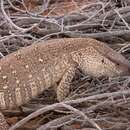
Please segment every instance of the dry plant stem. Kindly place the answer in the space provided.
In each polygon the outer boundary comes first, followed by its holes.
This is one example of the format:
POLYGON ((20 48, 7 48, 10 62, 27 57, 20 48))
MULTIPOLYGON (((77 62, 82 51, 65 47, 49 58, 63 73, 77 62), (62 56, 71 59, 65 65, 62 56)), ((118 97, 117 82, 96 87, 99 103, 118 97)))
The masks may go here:
POLYGON ((91 96, 84 98, 82 98, 74 100, 66 101, 59 103, 53 104, 40 109, 26 117, 17 123, 8 130, 14 130, 19 127, 21 126, 31 119, 32 119, 42 114, 47 111, 57 109, 55 108, 63 107, 62 103, 69 104, 76 104, 85 102, 89 100, 99 99, 111 97, 117 97, 130 94, 130 89, 127 89, 129 90, 115 92, 111 93, 105 93, 91 96))
POLYGON ((52 129, 50 128, 58 128, 70 123, 74 121, 72 120, 77 120, 75 118, 75 114, 70 114, 72 115, 69 115, 55 119, 54 120, 47 123, 39 127, 37 130, 47 130, 48 128, 52 129))
POLYGON ((0 51, 0 57, 4 57, 4 56, 0 51))
POLYGON ((52 0, 45 0, 46 3, 44 3, 45 5, 44 4, 45 8, 46 9, 47 9, 51 1, 52 0))
MULTIPOLYGON (((126 7, 119 8, 118 11, 120 14, 126 13, 130 11, 130 6, 126 6, 126 7)), ((110 10, 107 14, 107 17, 105 18, 111 18, 115 15, 117 15, 115 14, 117 13, 112 10, 110 10)), ((100 17, 102 20, 106 15, 106 14, 102 14, 100 17)))
POLYGON ((43 13, 44 13, 44 12, 48 7, 50 3, 51 0, 46 0, 44 1, 42 6, 43 6, 41 10, 36 14, 39 15, 43 13))
POLYGON ((111 93, 107 93, 99 94, 91 96, 85 98, 81 98, 74 100, 66 101, 63 103, 68 104, 75 104, 78 103, 76 104, 81 103, 88 101, 88 100, 101 99, 103 98, 114 97, 112 98, 121 96, 125 95, 129 95, 130 93, 130 89, 127 90, 121 91, 111 93))
POLYGON ((22 4, 28 14, 29 14, 29 12, 25 4, 24 0, 22 0, 22 4))
MULTIPOLYGON (((127 44, 121 48, 118 52, 121 53, 125 53, 123 52, 127 51, 127 48, 130 47, 130 44, 127 44)), ((129 49, 128 48, 128 50, 129 50, 129 49)))
POLYGON ((35 44, 43 40, 47 40, 52 36, 56 35, 63 34, 63 32, 55 32, 57 33, 53 33, 43 36, 45 37, 42 37, 33 43, 34 44, 35 44))
POLYGON ((3 14, 3 15, 7 21, 8 22, 16 29, 21 31, 24 32, 25 32, 25 29, 21 28, 14 24, 10 18, 9 18, 4 9, 4 2, 5 1, 1 0, 1 10, 3 14))
POLYGON ((45 36, 41 38, 37 41, 35 42, 38 42, 42 40, 45 40, 51 37, 52 36, 63 34, 64 34, 70 37, 74 38, 81 37, 85 38, 89 37, 96 38, 102 38, 100 39, 114 36, 119 36, 130 35, 130 30, 120 30, 118 31, 112 31, 108 32, 94 33, 90 33, 84 34, 70 31, 66 31, 53 33, 46 35, 45 36))
POLYGON ((0 42, 4 42, 10 39, 10 38, 19 37, 26 37, 30 38, 34 40, 35 38, 35 40, 37 39, 29 34, 23 34, 25 35, 20 34, 22 35, 18 34, 10 34, 12 35, 2 37, 0 38, 0 42))
POLYGON ((130 35, 130 30, 122 30, 120 31, 113 31, 107 32, 95 33, 91 33, 85 34, 74 32, 69 31, 59 32, 49 34, 41 38, 37 41, 36 42, 36 43, 42 40, 46 40, 52 36, 59 35, 60 34, 64 34, 70 37, 75 38, 80 37, 85 38, 89 37, 96 38, 102 38, 100 39, 114 36, 119 36, 130 35))
MULTIPOLYGON (((78 115, 84 118, 83 119, 84 121, 88 121, 93 127, 97 128, 98 130, 103 130, 93 120, 90 119, 81 111, 78 110, 79 110, 69 105, 63 103, 61 103, 63 107, 73 112, 74 114, 78 115)), ((58 126, 55 126, 55 127, 58 127, 58 126)), ((40 129, 37 129, 40 130, 40 129)), ((53 128, 55 128, 53 127, 53 128)), ((42 129, 41 130, 42 130, 42 129)))
POLYGON ((66 35, 74 38, 79 37, 85 37, 83 38, 87 37, 98 38, 105 38, 115 36, 119 36, 130 35, 130 30, 122 30, 120 31, 121 30, 117 31, 106 32, 96 33, 91 33, 85 34, 73 32, 67 31, 63 33, 66 35))
POLYGON ((35 13, 30 12, 26 6, 25 2, 23 1, 25 0, 22 0, 23 7, 25 8, 27 14, 34 16, 38 16, 42 13, 44 13, 44 12, 47 8, 51 0, 44 1, 43 4, 46 4, 44 6, 42 5, 43 6, 41 10, 39 12, 35 13), (44 7, 45 7, 45 8, 44 9, 44 7))
POLYGON ((62 102, 60 103, 58 103, 51 105, 45 107, 40 109, 37 111, 33 113, 26 117, 29 117, 27 118, 25 118, 20 121, 10 128, 9 130, 14 130, 22 125, 27 122, 29 118, 32 118, 35 116, 35 117, 41 114, 50 110, 53 110, 58 108, 63 107, 72 111, 78 115, 79 115, 85 119, 83 120, 86 120, 90 123, 92 123, 90 124, 99 130, 102 130, 94 121, 90 119, 82 112, 75 108, 73 108, 73 107, 62 102))
POLYGON ((61 103, 63 106, 64 107, 67 109, 71 110, 72 111, 78 115, 79 115, 84 118, 84 120, 88 121, 91 125, 92 123, 92 127, 93 126, 99 130, 102 130, 94 121, 88 118, 88 116, 87 116, 81 111, 71 106, 64 103, 61 103))
POLYGON ((69 25, 64 28, 70 31, 76 30, 77 28, 77 30, 81 29, 79 30, 84 29, 88 29, 93 28, 102 27, 102 25, 100 24, 83 24, 79 25, 75 25, 69 26, 69 25))
POLYGON ((72 1, 72 2, 78 11, 78 12, 82 12, 81 8, 79 7, 77 3, 73 0, 72 1))
POLYGON ((11 7, 17 11, 18 11, 22 13, 26 13, 26 11, 20 9, 14 6, 10 0, 7 0, 11 7))
POLYGON ((76 12, 73 12, 72 14, 68 15, 64 17, 64 22, 66 19, 69 19, 69 21, 72 21, 76 19, 80 20, 79 19, 82 19, 84 17, 86 20, 82 21, 79 23, 78 24, 75 24, 75 26, 79 26, 83 24, 84 24, 90 21, 92 18, 96 17, 96 15, 98 15, 102 11, 104 12, 105 7, 107 7, 109 5, 109 3, 106 4, 106 5, 103 6, 103 3, 100 2, 97 2, 97 3, 92 3, 92 4, 90 4, 84 7, 83 9, 81 9, 82 10, 86 8, 88 8, 95 5, 101 5, 102 7, 99 11, 96 12, 96 14, 94 14, 95 15, 90 16, 82 11, 81 13, 79 12, 79 13, 76 12), (73 13, 79 14, 80 15, 73 18, 73 13), (81 16, 82 16, 82 17, 81 16), (81 17, 81 18, 80 17, 81 17))
MULTIPOLYGON (((48 128, 52 129, 50 128, 56 128, 61 127, 67 124, 71 123, 78 118, 78 116, 76 117, 75 113, 70 115, 69 115, 55 119, 51 121, 46 124, 45 124, 38 128, 40 129, 37 130, 46 130, 48 128)), ((92 105, 92 107, 86 108, 84 110, 84 107, 81 111, 84 113, 87 113, 87 115, 90 111, 90 113, 98 108, 102 108, 108 105, 107 109, 110 105, 111 108, 111 105, 117 104, 118 106, 119 103, 125 101, 123 99, 119 99, 119 100, 113 102, 108 100, 101 102, 100 102, 96 105, 92 105)), ((127 99, 127 101, 130 100, 130 99, 127 99)), ((96 119, 99 120, 101 119, 96 119)))
POLYGON ((34 24, 34 25, 30 27, 25 29, 20 27, 13 23, 13 22, 6 13, 4 9, 4 2, 5 1, 1 0, 1 10, 3 14, 3 15, 7 21, 7 23, 8 21, 10 25, 21 32, 23 32, 24 33, 29 31, 33 29, 33 28, 38 26, 38 24, 34 24))
POLYGON ((128 24, 121 15, 118 11, 119 10, 114 9, 114 10, 118 15, 124 23, 129 30, 130 30, 130 28, 128 24))
MULTIPOLYGON (((24 3, 22 1, 23 7, 24 5, 25 10, 20 9, 14 6, 10 0, 7 0, 11 7, 15 10, 28 15, 32 17, 35 17, 36 19, 36 16, 40 16, 40 14, 35 14, 28 11, 24 3)), ((38 17, 37 18, 38 20, 38 17)))
POLYGON ((110 3, 109 1, 107 4, 102 7, 98 12, 97 10, 97 13, 93 15, 86 20, 80 23, 81 24, 87 23, 88 22, 97 15, 107 7, 110 3))
POLYGON ((114 28, 117 18, 116 17, 113 21, 113 22, 109 30, 108 29, 109 32, 112 31, 113 27, 114 28))
POLYGON ((104 3, 99 1, 100 2, 95 3, 91 3, 83 6, 82 8, 81 6, 81 10, 84 10, 91 7, 91 6, 100 5, 103 7, 104 5, 104 3))
POLYGON ((21 1, 23 2, 21 2, 23 6, 25 9, 25 11, 28 15, 33 16, 35 17, 39 15, 40 14, 35 13, 31 13, 26 6, 25 2, 24 1, 24 0, 21 1))

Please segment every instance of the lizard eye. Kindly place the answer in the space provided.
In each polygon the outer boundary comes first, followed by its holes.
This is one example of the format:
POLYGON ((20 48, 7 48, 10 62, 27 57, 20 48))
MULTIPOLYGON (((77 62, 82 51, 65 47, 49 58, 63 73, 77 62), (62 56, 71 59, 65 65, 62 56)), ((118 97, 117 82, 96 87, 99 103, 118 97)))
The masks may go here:
POLYGON ((104 63, 104 59, 102 59, 101 62, 104 63))
POLYGON ((116 65, 119 66, 121 64, 117 63, 116 65))

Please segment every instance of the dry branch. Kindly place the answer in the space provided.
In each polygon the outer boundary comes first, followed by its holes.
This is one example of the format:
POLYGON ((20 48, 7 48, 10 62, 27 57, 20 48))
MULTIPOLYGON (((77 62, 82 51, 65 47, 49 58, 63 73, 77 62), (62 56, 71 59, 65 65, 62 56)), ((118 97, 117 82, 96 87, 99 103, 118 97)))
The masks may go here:
MULTIPOLYGON (((64 3, 69 1, 69 5, 70 4, 70 0, 36 0, 0 0, 0 58, 22 47, 27 46, 31 44, 35 44, 40 41, 54 38, 73 37, 90 37, 99 39, 104 41, 108 41, 112 47, 113 47, 130 59, 130 48, 129 44, 130 36, 130 5, 128 0, 123 1, 123 0, 118 1, 116 0, 93 0, 88 3, 83 3, 88 0, 72 0, 72 4, 75 9, 71 11, 64 14, 62 11, 64 3), (26 4, 27 1, 30 5, 26 4), (35 3, 36 5, 32 4, 35 3)), ((60 128, 63 130, 66 125, 68 126, 68 129, 72 129, 71 124, 78 122, 82 128, 80 129, 89 129, 89 130, 97 128, 98 129, 109 130, 130 129, 130 114, 129 109, 130 105, 130 81, 129 77, 118 77, 110 79, 103 79, 105 78, 95 79, 90 76, 86 77, 80 76, 85 78, 81 79, 81 84, 79 84, 74 92, 70 94, 69 101, 68 100, 61 103, 56 103, 56 100, 47 95, 53 95, 55 96, 53 91, 48 91, 39 97, 35 99, 30 103, 23 107, 24 111, 24 114, 14 111, 9 111, 4 113, 8 117, 15 116, 22 117, 22 120, 18 122, 9 129, 11 130, 17 127, 22 126, 18 129, 25 129, 27 130, 35 128, 27 128, 22 124, 27 123, 35 116, 36 120, 38 115, 46 115, 45 111, 50 113, 50 110, 54 111, 53 116, 44 119, 42 118, 39 122, 39 129, 55 129, 60 128), (74 112, 69 115, 66 115, 64 112, 66 108, 74 112), (57 112, 62 108, 63 114, 57 112), (89 121, 86 124, 85 120, 89 121), (90 119, 93 121, 92 123, 90 119)), ((80 80, 75 83, 76 85, 80 80)), ((68 7, 70 11, 70 5, 68 7)))

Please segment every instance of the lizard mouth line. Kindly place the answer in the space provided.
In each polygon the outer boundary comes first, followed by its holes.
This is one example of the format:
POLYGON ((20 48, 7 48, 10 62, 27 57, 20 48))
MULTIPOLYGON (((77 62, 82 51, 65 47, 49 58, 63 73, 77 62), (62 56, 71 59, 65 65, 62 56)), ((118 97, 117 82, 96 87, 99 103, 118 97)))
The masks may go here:
MULTIPOLYGON (((123 73, 126 73, 130 74, 130 63, 128 61, 124 61, 124 62, 115 58, 114 59, 112 55, 111 57, 108 55, 109 51, 108 51, 105 53, 101 52, 97 47, 93 47, 101 54, 103 54, 101 55, 107 58, 114 63, 115 63, 115 65, 119 66, 123 66, 126 70, 127 71, 123 73)), ((124 59, 123 58, 123 60, 124 60, 124 59)), ((124 75, 125 74, 123 74, 123 75, 124 75)))

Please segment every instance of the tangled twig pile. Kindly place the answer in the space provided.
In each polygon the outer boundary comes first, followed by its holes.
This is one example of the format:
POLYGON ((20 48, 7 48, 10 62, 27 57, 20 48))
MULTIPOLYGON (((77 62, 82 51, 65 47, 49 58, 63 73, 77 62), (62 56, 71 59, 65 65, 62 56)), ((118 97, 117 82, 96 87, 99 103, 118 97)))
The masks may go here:
MULTIPOLYGON (((129 52, 130 48, 128 43, 130 39, 129 37, 130 33, 130 4, 129 0, 80 0, 72 0, 71 2, 67 0, 56 0, 58 1, 50 0, 26 0, 1 0, 0 3, 0 56, 2 57, 20 48, 20 47, 27 46, 31 44, 35 44, 41 40, 46 40, 51 38, 74 37, 91 37, 106 41, 114 48, 121 52, 128 58, 130 58, 129 52), (63 11, 67 9, 67 11, 63 11)), ((40 130, 55 129, 59 128, 63 130, 79 129, 88 130, 96 130, 94 129, 103 130, 126 130, 130 129, 130 77, 117 77, 113 78, 103 77, 96 79, 90 76, 86 77, 82 75, 79 80, 77 85, 77 79, 74 83, 77 89, 72 92, 69 97, 69 101, 65 101, 61 103, 54 103, 57 102, 53 99, 55 95, 51 90, 46 92, 38 98, 27 104, 28 105, 22 108, 24 112, 14 111, 5 111, 4 113, 7 117, 14 116, 21 119, 21 117, 24 119, 13 126, 10 130, 14 130, 17 127, 22 126, 19 129, 36 129, 40 130), (49 100, 48 98, 48 94, 53 95, 49 100), (37 118, 34 119, 28 123, 27 122, 36 116, 37 118), (21 126, 26 123, 28 125, 21 126)))

